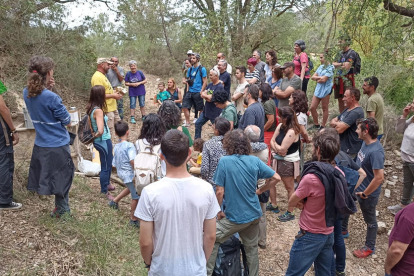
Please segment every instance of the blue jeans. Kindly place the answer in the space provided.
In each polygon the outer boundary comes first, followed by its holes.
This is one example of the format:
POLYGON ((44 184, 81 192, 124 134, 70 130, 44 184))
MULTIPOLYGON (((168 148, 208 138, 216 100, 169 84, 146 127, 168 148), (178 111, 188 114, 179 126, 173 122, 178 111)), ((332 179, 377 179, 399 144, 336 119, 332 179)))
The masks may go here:
POLYGON ((141 95, 137 96, 130 96, 130 109, 134 109, 136 108, 137 98, 138 98, 139 105, 140 107, 144 107, 145 105, 145 95, 141 95))
POLYGON ((305 275, 305 274, 314 262, 315 274, 317 276, 327 276, 331 274, 331 268, 333 256, 334 232, 328 235, 307 233, 301 237, 295 239, 290 252, 289 266, 285 275, 288 276, 296 276, 305 275))
POLYGON ((14 160, 14 156, 12 136, 9 135, 10 131, 8 126, 6 124, 6 129, 7 133, 6 134, 9 139, 9 146, 6 145, 6 138, 0 123, 0 204, 10 204, 13 200, 13 177, 15 165, 14 160))
POLYGON ((214 119, 210 119, 204 116, 204 112, 202 112, 197 120, 195 124, 195 138, 193 139, 201 138, 202 127, 203 127, 206 122, 210 120, 211 123, 214 124, 214 119))
POLYGON ((334 226, 334 251, 336 255, 336 258, 333 258, 331 275, 334 276, 336 275, 335 271, 341 272, 345 271, 346 259, 346 249, 343 236, 342 235, 342 216, 339 216, 336 220, 334 226))
POLYGON ((118 100, 117 101, 117 105, 118 113, 122 121, 124 116, 124 111, 123 98, 122 98, 118 100))
POLYGON ((375 250, 377 232, 378 228, 376 216, 376 206, 378 202, 379 197, 377 195, 376 197, 370 196, 366 199, 363 199, 358 196, 357 198, 360 206, 361 211, 363 215, 364 221, 366 222, 367 226, 367 231, 365 245, 366 246, 372 250, 375 250))
POLYGON ((110 179, 112 167, 113 152, 112 151, 112 143, 110 139, 102 141, 92 143, 99 153, 100 157, 101 167, 100 177, 101 193, 105 193, 105 195, 108 191, 108 186, 110 183, 110 179))

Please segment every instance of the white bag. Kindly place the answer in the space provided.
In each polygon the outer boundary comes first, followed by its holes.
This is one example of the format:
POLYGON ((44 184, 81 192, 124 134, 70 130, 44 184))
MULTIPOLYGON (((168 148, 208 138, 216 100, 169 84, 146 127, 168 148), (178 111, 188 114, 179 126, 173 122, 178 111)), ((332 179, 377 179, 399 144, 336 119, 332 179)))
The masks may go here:
POLYGON ((161 146, 162 145, 157 145, 153 147, 151 153, 151 146, 144 144, 143 140, 141 139, 136 141, 135 145, 139 153, 136 156, 134 160, 135 182, 135 186, 138 194, 140 195, 144 187, 158 180, 161 176, 161 161, 158 152, 161 146))
POLYGON ((92 162, 88 160, 84 160, 81 156, 81 160, 78 163, 78 170, 83 173, 87 176, 98 176, 101 170, 101 168, 100 164, 97 164, 92 162))

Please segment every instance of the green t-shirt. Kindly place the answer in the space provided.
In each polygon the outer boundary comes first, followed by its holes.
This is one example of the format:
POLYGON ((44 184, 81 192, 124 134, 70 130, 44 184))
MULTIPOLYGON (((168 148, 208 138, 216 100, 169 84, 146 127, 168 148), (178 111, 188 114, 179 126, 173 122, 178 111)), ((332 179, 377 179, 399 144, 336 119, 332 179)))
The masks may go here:
POLYGON ((382 96, 377 92, 373 93, 368 99, 365 109, 366 113, 371 112, 375 112, 375 118, 377 121, 379 127, 378 134, 379 135, 383 134, 383 126, 384 106, 384 102, 382 96))
MULTIPOLYGON (((193 141, 191 137, 190 133, 186 127, 181 126, 181 130, 189 139, 189 146, 190 148, 193 144, 193 141)), ((177 126, 172 126, 171 129, 176 129, 179 127, 177 126)))
POLYGON ((266 124, 268 120, 266 115, 273 115, 274 117, 274 121, 270 128, 265 131, 270 132, 274 132, 276 128, 276 105, 273 99, 268 99, 263 105, 263 106, 265 113, 265 124, 266 124))
POLYGON ((163 92, 159 92, 157 95, 157 100, 160 100, 162 102, 170 98, 171 98, 171 94, 167 91, 161 91, 163 92))
POLYGON ((4 94, 7 90, 6 86, 0 81, 0 95, 4 94))
POLYGON ((228 121, 233 122, 233 127, 237 126, 238 122, 237 117, 237 112, 236 108, 232 102, 231 104, 224 108, 221 113, 220 116, 226 118, 228 121))

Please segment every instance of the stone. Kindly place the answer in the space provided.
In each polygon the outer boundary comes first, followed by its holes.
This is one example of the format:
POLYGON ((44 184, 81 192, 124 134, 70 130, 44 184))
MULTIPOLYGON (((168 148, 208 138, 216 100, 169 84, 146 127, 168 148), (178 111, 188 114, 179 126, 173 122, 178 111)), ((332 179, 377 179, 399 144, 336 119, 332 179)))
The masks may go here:
POLYGON ((374 273, 370 276, 377 276, 377 273, 374 273))
POLYGON ((372 257, 372 259, 377 259, 379 257, 375 254, 373 254, 372 257))
POLYGON ((403 169, 403 166, 399 165, 395 167, 396 169, 401 170, 403 169))
POLYGON ((387 232, 386 225, 384 222, 379 221, 377 224, 378 226, 378 234, 382 234, 387 232))
POLYGON ((400 156, 401 155, 400 151, 396 150, 394 150, 394 154, 397 154, 395 155, 400 156))
POLYGON ((385 197, 390 198, 391 192, 389 189, 385 189, 384 194, 385 197))
POLYGON ((390 229, 387 234, 389 236, 390 236, 392 229, 390 229))
POLYGON ((386 184, 394 187, 396 184, 396 182, 390 181, 385 182, 388 183, 386 184))
POLYGON ((392 176, 393 179, 398 179, 398 176, 394 176, 396 175, 392 176))
POLYGON ((379 211, 377 209, 376 211, 376 215, 378 218, 379 214, 379 211))

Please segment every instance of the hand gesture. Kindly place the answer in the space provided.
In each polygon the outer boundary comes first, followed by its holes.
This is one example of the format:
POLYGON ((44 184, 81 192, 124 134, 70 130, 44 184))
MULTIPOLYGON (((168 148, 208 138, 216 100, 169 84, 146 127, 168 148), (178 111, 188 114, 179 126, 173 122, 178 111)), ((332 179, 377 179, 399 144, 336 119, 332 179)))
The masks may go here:
POLYGON ((118 100, 122 98, 122 95, 118 93, 115 93, 115 99, 118 100))
POLYGON ((405 119, 408 115, 410 111, 411 107, 411 103, 409 103, 403 110, 403 116, 405 119))

